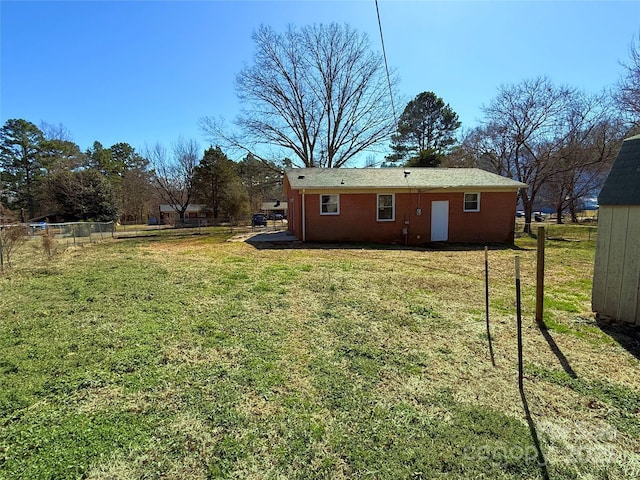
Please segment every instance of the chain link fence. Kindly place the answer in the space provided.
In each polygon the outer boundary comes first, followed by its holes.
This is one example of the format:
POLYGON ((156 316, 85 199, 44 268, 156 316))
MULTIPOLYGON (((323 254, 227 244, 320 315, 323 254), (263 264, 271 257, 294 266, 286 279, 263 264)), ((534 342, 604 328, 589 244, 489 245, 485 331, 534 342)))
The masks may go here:
POLYGON ((164 237, 220 234, 221 231, 226 235, 236 235, 264 230, 286 230, 286 221, 274 220, 264 227, 253 227, 244 223, 238 224, 208 225, 200 220, 186 224, 174 225, 125 225, 112 222, 79 222, 49 223, 45 222, 31 223, 0 224, 0 272, 14 264, 31 261, 39 257, 50 258, 71 248, 113 239, 156 237, 164 237))
POLYGON ((113 221, 110 222, 78 222, 56 223, 46 223, 30 224, 28 229, 29 235, 33 236, 42 235, 48 235, 55 239, 60 244, 64 244, 64 246, 75 246, 85 243, 92 243, 104 240, 110 238, 114 238, 115 232, 115 225, 113 221))
POLYGON ((11 267, 16 255, 24 254, 26 259, 35 252, 41 252, 50 257, 72 246, 98 242, 114 237, 115 231, 115 226, 113 222, 84 222, 50 223, 41 222, 33 223, 0 224, 0 272, 6 267, 11 267))
POLYGON ((541 222, 534 222, 526 224, 522 221, 517 221, 515 226, 516 236, 520 236, 524 235, 525 226, 529 225, 531 234, 537 235, 538 227, 545 227, 545 238, 549 240, 581 242, 596 242, 598 229, 596 221, 592 221, 580 223, 570 223, 570 222, 558 224, 554 219, 541 222))

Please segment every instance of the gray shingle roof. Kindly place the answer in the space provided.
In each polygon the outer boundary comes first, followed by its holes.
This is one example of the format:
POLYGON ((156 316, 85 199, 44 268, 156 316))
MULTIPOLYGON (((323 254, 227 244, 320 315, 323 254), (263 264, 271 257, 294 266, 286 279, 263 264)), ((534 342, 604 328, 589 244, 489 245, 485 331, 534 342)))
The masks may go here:
POLYGON ((288 169, 285 173, 292 189, 354 188, 389 188, 396 189, 419 188, 500 188, 507 190, 516 190, 520 188, 527 188, 526 184, 476 168, 341 168, 337 169, 305 168, 288 169))
POLYGON ((640 205, 640 135, 626 139, 623 143, 609 175, 598 198, 599 205, 640 205))

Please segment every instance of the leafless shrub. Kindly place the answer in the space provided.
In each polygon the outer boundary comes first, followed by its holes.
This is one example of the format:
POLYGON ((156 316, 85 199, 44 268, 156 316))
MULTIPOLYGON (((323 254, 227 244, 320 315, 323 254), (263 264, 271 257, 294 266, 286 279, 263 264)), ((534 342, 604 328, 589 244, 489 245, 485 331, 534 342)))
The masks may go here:
POLYGON ((0 227, 0 271, 4 268, 5 262, 8 267, 11 267, 11 258, 16 249, 27 240, 27 228, 22 225, 8 225, 0 227))
POLYGON ((51 229, 47 228, 42 235, 42 248, 47 258, 52 258, 57 252, 58 243, 55 237, 55 233, 51 229))

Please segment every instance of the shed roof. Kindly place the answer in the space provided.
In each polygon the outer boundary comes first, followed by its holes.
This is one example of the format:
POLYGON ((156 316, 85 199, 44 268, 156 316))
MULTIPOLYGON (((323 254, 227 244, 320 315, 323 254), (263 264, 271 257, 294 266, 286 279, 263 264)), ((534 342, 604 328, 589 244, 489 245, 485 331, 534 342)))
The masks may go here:
POLYGON ((599 205, 640 205, 640 134, 626 139, 623 143, 616 159, 601 191, 598 198, 599 205))
POLYGON ((410 168, 344 168, 334 169, 312 168, 300 168, 288 169, 285 173, 291 188, 296 189, 349 188, 395 188, 399 189, 416 188, 499 188, 507 190, 515 190, 528 187, 526 184, 476 168, 410 168))

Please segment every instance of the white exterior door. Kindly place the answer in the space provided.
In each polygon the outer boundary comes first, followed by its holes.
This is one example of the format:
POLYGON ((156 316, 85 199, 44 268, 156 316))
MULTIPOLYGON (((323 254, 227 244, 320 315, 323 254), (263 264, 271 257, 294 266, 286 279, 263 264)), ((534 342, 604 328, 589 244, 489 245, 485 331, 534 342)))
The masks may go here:
POLYGON ((449 201, 432 201, 431 218, 431 241, 447 241, 448 237, 449 201))

